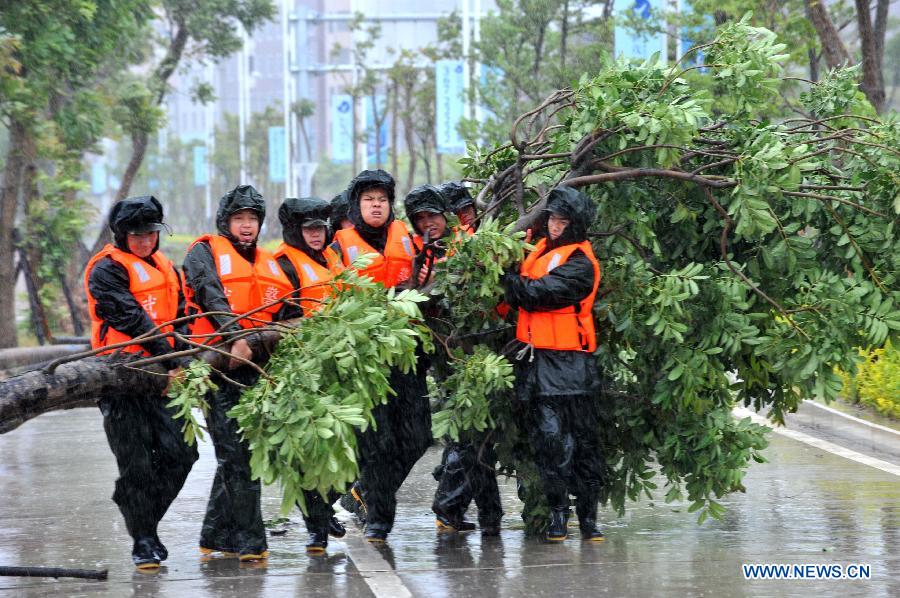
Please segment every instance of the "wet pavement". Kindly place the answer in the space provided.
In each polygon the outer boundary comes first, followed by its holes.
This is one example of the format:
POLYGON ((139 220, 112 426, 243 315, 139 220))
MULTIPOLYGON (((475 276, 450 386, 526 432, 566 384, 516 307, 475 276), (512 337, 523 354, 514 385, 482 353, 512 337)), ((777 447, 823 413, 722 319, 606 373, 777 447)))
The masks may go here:
MULTIPOLYGON (((500 480, 505 509, 504 530, 499 538, 482 538, 477 532, 463 535, 437 535, 429 508, 435 484, 429 473, 441 455, 435 447, 420 462, 400 492, 397 524, 387 547, 377 550, 366 544, 354 526, 344 541, 331 540, 327 557, 307 557, 304 551, 305 531, 298 513, 293 511, 286 535, 270 537, 270 558, 264 566, 242 566, 234 558, 201 562, 196 544, 215 465, 211 445, 205 444, 183 491, 160 526, 160 536, 169 548, 170 557, 162 571, 149 575, 134 572, 130 562, 130 540, 111 497, 116 471, 97 409, 80 409, 44 415, 0 437, 0 565, 109 569, 109 581, 0 577, 0 595, 5 596, 207 596, 436 596, 810 596, 899 596, 900 584, 900 477, 773 434, 766 464, 752 466, 745 480, 746 494, 729 495, 721 501, 728 509, 723 521, 708 521, 699 527, 686 506, 646 500, 631 506, 623 519, 601 511, 607 541, 596 545, 571 538, 562 545, 544 545, 524 538, 513 480, 500 480), (744 580, 741 564, 868 564, 871 568, 870 580, 744 580)), ((277 487, 264 490, 264 517, 278 517, 277 487)))

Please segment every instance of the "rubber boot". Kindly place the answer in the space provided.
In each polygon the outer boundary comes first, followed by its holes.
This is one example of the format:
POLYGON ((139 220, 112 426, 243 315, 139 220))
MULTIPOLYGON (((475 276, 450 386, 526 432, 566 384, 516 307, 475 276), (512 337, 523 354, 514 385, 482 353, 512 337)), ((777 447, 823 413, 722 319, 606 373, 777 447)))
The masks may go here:
POLYGON ((328 542, 328 537, 329 533, 328 528, 319 528, 309 532, 308 540, 306 544, 306 552, 309 554, 323 554, 327 548, 328 542))
POLYGON ((382 525, 374 523, 367 523, 365 530, 365 539, 372 544, 384 544, 386 541, 389 533, 386 527, 382 525))
POLYGON ((466 520, 462 517, 448 517, 442 514, 436 514, 436 527, 439 532, 453 533, 458 532, 468 532, 476 530, 476 525, 472 522, 466 520))
POLYGON ((579 527, 583 541, 601 542, 605 540, 604 536, 597 528, 597 523, 596 519, 599 500, 598 497, 599 492, 595 490, 589 490, 582 496, 578 496, 576 502, 576 511, 579 521, 579 527))
POLYGON ((482 537, 495 537, 500 535, 501 530, 501 526, 499 522, 495 523, 491 522, 492 523, 484 523, 480 524, 481 532, 482 537))
POLYGON ((563 542, 567 537, 567 526, 569 514, 569 507, 551 507, 550 522, 547 532, 547 542, 563 542))
POLYGON ((331 536, 335 538, 343 538, 346 534, 346 529, 343 524, 334 517, 331 517, 328 524, 327 533, 331 536))
POLYGON ((160 568, 160 557, 158 553, 153 539, 149 537, 142 537, 135 541, 133 547, 132 556, 133 562, 136 568, 142 570, 151 570, 160 568))

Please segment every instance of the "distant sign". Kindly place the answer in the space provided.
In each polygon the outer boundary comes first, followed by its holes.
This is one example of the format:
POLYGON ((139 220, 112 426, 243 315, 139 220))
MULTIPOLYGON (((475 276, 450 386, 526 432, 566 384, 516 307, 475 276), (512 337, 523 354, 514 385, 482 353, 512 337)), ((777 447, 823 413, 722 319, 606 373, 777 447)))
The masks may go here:
POLYGON ((286 179, 286 172, 287 162, 285 152, 285 128, 281 126, 268 127, 269 181, 282 184, 286 179))
POLYGON ((331 157, 334 162, 345 163, 351 162, 353 158, 353 100, 349 94, 334 94, 331 98, 331 108, 332 122, 331 157))
POLYGON ((615 53, 618 57, 623 55, 627 58, 648 59, 655 53, 659 53, 660 59, 664 64, 667 57, 667 37, 664 31, 656 33, 646 32, 638 32, 631 28, 620 24, 628 16, 639 18, 645 20, 650 20, 655 11, 659 15, 664 8, 663 4, 665 0, 615 0, 614 8, 617 19, 615 29, 615 53))
POLYGON ((465 142, 457 129, 464 116, 465 110, 464 86, 464 62, 460 60, 439 60, 436 64, 436 132, 437 150, 441 153, 463 153, 465 149, 465 142))
POLYGON ((193 174, 195 186, 204 186, 208 183, 207 160, 207 149, 205 145, 198 145, 193 147, 193 174))

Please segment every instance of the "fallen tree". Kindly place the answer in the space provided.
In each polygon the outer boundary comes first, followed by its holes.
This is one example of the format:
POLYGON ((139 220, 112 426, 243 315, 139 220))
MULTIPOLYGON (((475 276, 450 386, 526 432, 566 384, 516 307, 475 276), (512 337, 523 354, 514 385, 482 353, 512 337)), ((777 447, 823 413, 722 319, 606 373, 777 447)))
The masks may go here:
MULTIPOLYGON (((111 397, 129 393, 138 388, 149 393, 162 393, 168 382, 167 370, 153 358, 138 359, 124 355, 98 356, 96 351, 87 351, 65 355, 38 369, 32 370, 0 382, 0 434, 5 433, 42 414, 52 411, 94 405, 100 397, 111 397)), ((193 348, 181 352, 181 356, 194 356, 217 370, 227 372, 228 355, 221 348, 237 338, 245 336, 255 356, 267 356, 272 352, 283 330, 267 326, 250 332, 227 334, 225 339, 208 348, 186 338, 193 348)), ((169 335, 149 334, 144 341, 169 335)))
MULTIPOLYGON (((805 114, 790 117, 774 112, 783 47, 769 31, 740 22, 723 27, 714 42, 696 48, 670 68, 651 60, 640 65, 616 62, 558 92, 514 122, 508 144, 489 150, 472 146, 462 166, 486 215, 504 226, 483 228, 438 269, 438 287, 455 294, 450 304, 456 315, 467 314, 465 328, 431 336, 453 354, 452 341, 492 327, 499 273, 515 259, 516 247, 501 248, 493 235, 508 226, 523 230, 538 221, 548 192, 560 183, 581 188, 597 203, 597 216, 590 233, 604 272, 595 312, 601 336, 596 359, 606 385, 599 398, 604 416, 600 432, 607 464, 606 497, 620 513, 628 500, 653 494, 661 476, 667 502, 686 500, 702 519, 724 512, 717 499, 743 488, 743 474, 766 446, 765 428, 731 416, 738 402, 767 411, 776 423, 808 397, 834 398, 842 386, 834 367, 853 372, 858 358, 856 347, 882 344, 900 330, 898 219, 900 212, 900 125, 891 118, 881 122, 858 89, 855 69, 834 70, 801 94, 805 114), (481 256, 479 269, 461 256, 481 256), (705 64, 689 64, 701 50, 705 64)), ((416 298, 386 305, 384 295, 365 288, 310 319, 317 323, 282 347, 265 374, 232 412, 253 442, 253 472, 268 483, 278 481, 286 488, 284 504, 290 507, 300 488, 341 489, 355 469, 352 428, 366 425, 365 410, 385 397, 384 370, 397 356, 407 367, 413 350, 399 325, 417 320, 416 298)), ((496 426, 503 469, 522 477, 521 433, 508 416, 509 402, 459 385, 452 394, 466 397, 466 408, 434 417, 442 434, 496 426)), ((507 369, 484 348, 454 360, 470 366, 453 383, 498 381, 507 369)), ((27 397, 20 393, 13 400, 35 400, 41 391, 35 384, 27 397)), ((196 397, 179 393, 183 414, 196 397)))

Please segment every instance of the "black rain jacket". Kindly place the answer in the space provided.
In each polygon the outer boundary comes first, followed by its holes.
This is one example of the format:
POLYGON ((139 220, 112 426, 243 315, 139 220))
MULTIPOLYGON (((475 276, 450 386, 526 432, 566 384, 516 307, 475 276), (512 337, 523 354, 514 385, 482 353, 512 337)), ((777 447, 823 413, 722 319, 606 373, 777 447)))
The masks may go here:
MULTIPOLYGON (((580 351, 562 351, 527 348, 517 364, 517 393, 520 399, 527 400, 532 396, 580 396, 591 394, 596 384, 597 372, 593 354, 580 351)), ((575 251, 567 261, 539 279, 530 279, 519 274, 518 270, 507 273, 504 281, 506 300, 512 308, 530 311, 550 311, 575 305, 587 297, 593 288, 594 272, 591 262, 581 251, 575 251)), ((584 241, 595 214, 595 207, 589 198, 572 188, 558 187, 551 192, 545 213, 557 213, 569 219, 570 223, 563 235, 552 244, 548 241, 548 249, 584 241)), ((546 215, 540 225, 541 232, 547 236, 546 215)))
MULTIPOLYGON (((231 311, 209 244, 201 241, 192 247, 185 258, 183 267, 186 283, 194 292, 193 300, 204 312, 231 311)), ((251 186, 243 185, 236 188, 221 198, 216 217, 216 224, 219 234, 231 241, 236 251, 251 263, 255 262, 257 251, 255 246, 245 247, 235 242, 229 232, 228 223, 230 215, 242 210, 251 209, 260 214, 260 226, 265 215, 265 205, 260 194, 251 186)), ((208 317, 215 328, 227 332, 239 331, 242 327, 236 322, 224 328, 225 323, 234 318, 224 315, 210 315, 208 317)), ((292 307, 286 302, 272 319, 278 321, 290 318, 292 307)))
MULTIPOLYGON (((96 313, 107 325, 133 338, 146 333, 157 327, 130 291, 130 280, 126 268, 108 256, 95 263, 88 280, 88 288, 96 303, 96 313)), ((114 245, 121 250, 130 253, 127 244, 127 225, 145 221, 162 222, 163 212, 160 202, 153 196, 144 196, 136 198, 130 198, 117 203, 110 213, 109 224, 114 236, 114 245)), ((177 341, 174 348, 163 338, 142 344, 153 357, 188 348, 177 341)), ((185 316, 185 301, 179 278, 177 318, 185 316)), ((173 369, 183 364, 183 360, 171 359, 163 362, 164 368, 173 369)), ((145 261, 153 267, 157 267, 153 252, 145 261)), ((187 334, 187 324, 181 324, 177 329, 178 333, 187 334)))

